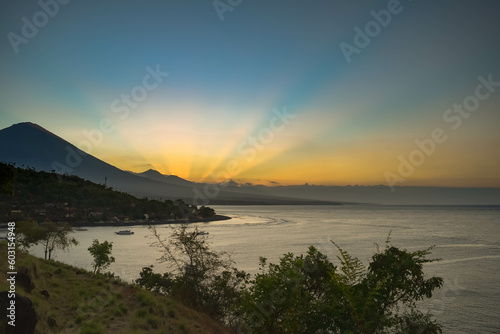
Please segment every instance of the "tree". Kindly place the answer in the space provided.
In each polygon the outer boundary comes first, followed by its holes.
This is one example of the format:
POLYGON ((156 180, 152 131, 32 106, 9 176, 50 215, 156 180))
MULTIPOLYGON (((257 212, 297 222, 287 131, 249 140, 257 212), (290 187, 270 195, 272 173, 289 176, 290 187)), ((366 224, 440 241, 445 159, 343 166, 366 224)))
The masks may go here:
POLYGON ((171 292, 174 281, 169 273, 158 274, 153 272, 154 265, 150 265, 149 267, 143 267, 140 273, 140 278, 135 280, 136 284, 138 284, 144 288, 151 291, 162 294, 169 295, 171 292))
POLYGON ((202 218, 210 218, 215 216, 215 210, 211 208, 203 206, 201 206, 198 210, 198 215, 202 218))
POLYGON ((329 297, 326 288, 329 284, 331 273, 335 268, 324 255, 318 252, 315 248, 311 247, 306 255, 295 256, 291 253, 285 254, 280 260, 279 264, 268 264, 266 258, 260 258, 260 267, 261 273, 257 274, 245 294, 240 312, 244 321, 244 332, 255 333, 316 333, 324 331, 331 326, 331 318, 328 314, 327 306, 329 297))
POLYGON ((136 283, 150 290, 170 295, 180 300, 185 304, 197 310, 204 312, 216 320, 227 325, 232 325, 235 321, 233 309, 238 305, 243 292, 244 284, 248 279, 249 275, 232 267, 234 263, 225 252, 216 252, 211 250, 207 240, 207 236, 200 234, 196 226, 193 231, 188 230, 186 224, 179 227, 174 228, 170 237, 166 240, 161 237, 153 226, 149 226, 156 241, 152 244, 159 247, 163 250, 163 255, 158 261, 168 263, 171 270, 163 274, 154 273, 152 266, 144 267, 136 283))
POLYGON ((17 173, 17 169, 13 166, 8 164, 0 163, 0 194, 3 194, 14 195, 14 180, 17 173))
POLYGON ((77 240, 68 236, 69 233, 73 232, 72 227, 66 223, 55 223, 51 221, 46 221, 38 225, 32 218, 18 223, 17 231, 20 235, 18 240, 20 245, 25 248, 28 248, 32 245, 43 244, 45 259, 51 259, 52 252, 56 249, 66 250, 73 246, 79 244, 77 240))
POLYGON ((38 243, 43 237, 43 231, 37 222, 31 218, 25 219, 27 220, 17 222, 16 227, 17 237, 16 235, 17 242, 20 247, 24 249, 28 249, 32 245, 38 244, 38 243))
POLYGON ((94 274, 106 269, 111 265, 111 263, 115 262, 115 258, 111 256, 112 248, 112 242, 105 241, 101 243, 96 239, 94 239, 92 245, 88 249, 90 253, 93 257, 93 263, 92 263, 94 274))
POLYGON ((174 205, 175 205, 173 214, 175 219, 186 219, 190 217, 195 209, 187 204, 182 199, 178 199, 174 201, 174 205))
POLYGON ((412 333, 426 334, 441 333, 441 326, 435 322, 430 314, 423 314, 416 307, 416 301, 426 298, 431 298, 433 290, 442 286, 443 280, 438 277, 425 278, 423 272, 423 264, 434 261, 425 258, 430 254, 430 249, 413 252, 409 252, 390 245, 389 240, 385 249, 374 254, 367 268, 356 258, 339 248, 339 266, 334 265, 327 257, 311 246, 306 255, 295 256, 290 253, 283 256, 278 264, 269 264, 261 257, 261 271, 250 284, 242 303, 240 312, 244 321, 243 332, 264 333, 412 333))

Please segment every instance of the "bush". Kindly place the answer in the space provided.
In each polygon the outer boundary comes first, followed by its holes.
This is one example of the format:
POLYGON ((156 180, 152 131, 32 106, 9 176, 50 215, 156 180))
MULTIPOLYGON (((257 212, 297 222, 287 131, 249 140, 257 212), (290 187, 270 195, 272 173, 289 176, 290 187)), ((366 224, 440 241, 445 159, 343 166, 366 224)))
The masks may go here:
POLYGON ((433 334, 442 332, 441 326, 432 319, 432 315, 421 313, 416 307, 416 301, 431 297, 434 290, 442 286, 443 280, 438 277, 425 278, 422 265, 438 260, 427 259, 431 249, 411 252, 392 246, 388 238, 384 250, 377 249, 368 266, 335 245, 339 250, 338 264, 334 264, 326 256, 311 246, 306 254, 297 256, 291 253, 282 256, 278 264, 268 264, 265 258, 260 259, 261 272, 251 281, 249 275, 232 267, 233 263, 227 255, 210 250, 206 236, 199 234, 197 228, 188 232, 186 225, 174 229, 169 240, 162 239, 152 227, 157 244, 165 252, 161 260, 170 264, 171 271, 161 275, 153 272, 152 266, 143 268, 137 283, 148 289, 173 296, 192 308, 204 312, 216 320, 243 333, 295 333, 299 334, 326 333, 404 333, 433 334))
POLYGON ((441 326, 434 321, 429 314, 423 314, 416 309, 416 301, 431 297, 433 290, 442 286, 443 280, 438 277, 424 278, 422 267, 424 263, 435 261, 426 259, 426 255, 430 254, 430 249, 413 252, 398 249, 388 242, 385 250, 376 252, 367 268, 358 260, 339 248, 339 255, 340 266, 336 266, 314 247, 310 247, 306 255, 295 256, 290 253, 283 256, 278 264, 267 264, 265 258, 260 259, 262 270, 250 284, 241 307, 240 313, 244 320, 244 332, 259 333, 397 333, 417 333, 422 334, 441 333, 441 326))
POLYGON ((149 290, 173 296, 192 308, 207 314, 216 320, 230 326, 235 320, 234 309, 241 299, 244 285, 249 276, 233 267, 233 262, 226 253, 212 251, 207 242, 207 237, 200 234, 196 227, 193 232, 187 231, 187 226, 183 225, 174 229, 171 237, 167 240, 162 239, 154 227, 150 227, 156 239, 155 245, 162 248, 164 254, 160 261, 169 263, 172 269, 169 273, 159 274, 153 272, 153 266, 144 267, 136 283, 149 290))
MULTIPOLYGON (((93 264, 92 262, 93 270, 94 274, 106 269, 111 265, 111 263, 115 262, 115 257, 111 256, 112 248, 112 242, 105 241, 101 243, 96 239, 94 239, 92 245, 88 249, 93 258, 93 264)), ((114 275, 108 273, 108 277, 111 276, 113 277, 114 275)))

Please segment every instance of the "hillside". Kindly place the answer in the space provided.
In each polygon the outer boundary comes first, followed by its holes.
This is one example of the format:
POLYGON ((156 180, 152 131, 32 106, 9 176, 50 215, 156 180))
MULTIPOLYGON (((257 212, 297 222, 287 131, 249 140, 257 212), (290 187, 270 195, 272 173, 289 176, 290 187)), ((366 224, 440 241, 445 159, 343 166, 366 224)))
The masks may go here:
POLYGON ((30 218, 40 221, 47 220, 68 222, 73 225, 90 225, 98 222, 123 223, 155 222, 186 218, 193 220, 206 219, 213 219, 214 211, 206 207, 198 208, 193 205, 188 205, 181 200, 172 201, 168 200, 163 201, 138 198, 123 192, 116 191, 104 185, 94 183, 75 176, 59 175, 54 173, 18 168, 0 163, 0 174, 5 175, 2 181, 4 195, 0 193, 0 222, 17 221, 30 218))
MULTIPOLYGON (((14 163, 18 166, 22 166, 48 172, 54 170, 60 174, 77 175, 82 178, 98 183, 104 183, 106 177, 110 186, 116 187, 121 185, 124 192, 128 188, 153 188, 158 185, 153 181, 121 170, 89 154, 85 154, 75 146, 65 140, 36 124, 27 122, 16 124, 10 127, 0 130, 0 162, 14 163)), ((175 187, 168 187, 168 189, 163 189, 165 193, 175 193, 179 196, 185 193, 175 187)))
POLYGON ((99 184, 105 184, 117 190, 141 197, 145 196, 171 200, 182 199, 189 204, 203 205, 228 204, 258 204, 262 205, 273 204, 336 204, 319 200, 314 200, 291 198, 287 196, 276 196, 259 192, 250 192, 246 188, 230 187, 219 184, 194 183, 172 175, 162 175, 156 171, 151 170, 136 174, 122 170, 88 153, 82 152, 74 145, 53 133, 34 123, 27 122, 15 124, 0 131, 0 162, 13 164, 19 167, 29 168, 49 172, 55 171, 59 174, 75 175, 99 184))
MULTIPOLYGON (((226 330, 205 315, 198 313, 167 297, 158 295, 118 280, 97 276, 87 271, 54 261, 45 261, 17 250, 16 259, 16 268, 18 273, 28 274, 34 285, 32 291, 23 287, 19 275, 16 286, 16 292, 28 298, 32 301, 38 319, 35 333, 177 333, 197 333, 201 334, 216 333, 226 333, 226 330)), ((6 262, 2 260, 0 274, 0 291, 8 290, 6 262)), ((0 254, 7 256, 6 243, 2 241, 0 245, 0 254)))

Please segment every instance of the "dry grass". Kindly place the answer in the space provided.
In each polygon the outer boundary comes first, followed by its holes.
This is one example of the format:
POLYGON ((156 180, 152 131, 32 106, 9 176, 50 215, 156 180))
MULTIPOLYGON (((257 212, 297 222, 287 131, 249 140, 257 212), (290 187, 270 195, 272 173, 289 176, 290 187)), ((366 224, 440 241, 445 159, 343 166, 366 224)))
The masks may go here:
MULTIPOLYGON (((90 272, 55 261, 46 261, 21 252, 17 250, 16 268, 17 272, 27 272, 36 287, 29 293, 17 286, 17 292, 31 299, 37 314, 38 320, 35 333, 85 333, 89 334, 108 333, 224 333, 229 332, 207 316, 196 312, 184 306, 173 299, 146 291, 137 286, 130 285, 118 280, 94 275, 90 272), (47 321, 51 317, 57 322, 57 327, 50 328, 47 321), (40 293, 45 289, 51 296, 47 298, 40 293)), ((2 258, 0 270, 0 291, 8 290, 8 285, 6 279, 6 262, 2 258)), ((7 258, 6 243, 0 241, 0 256, 7 258)))

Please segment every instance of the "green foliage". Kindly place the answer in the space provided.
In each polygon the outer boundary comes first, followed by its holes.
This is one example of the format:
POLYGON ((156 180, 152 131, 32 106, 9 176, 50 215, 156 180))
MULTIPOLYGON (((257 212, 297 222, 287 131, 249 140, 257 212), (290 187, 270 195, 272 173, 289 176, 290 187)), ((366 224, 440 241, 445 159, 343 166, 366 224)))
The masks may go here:
POLYGON ((155 307, 155 301, 151 294, 149 294, 145 292, 139 292, 137 295, 137 299, 141 305, 142 306, 148 306, 155 307))
POLYGON ((128 310, 126 306, 122 303, 120 303, 117 307, 114 314, 116 316, 122 316, 127 314, 128 312, 128 310))
POLYGON ((86 323, 82 324, 80 334, 99 334, 104 333, 106 332, 104 326, 101 324, 97 322, 88 322, 90 323, 86 323))
POLYGON ((173 286, 174 282, 169 273, 158 274, 153 272, 153 265, 147 267, 143 267, 140 273, 140 278, 136 280, 136 283, 150 291, 167 295, 171 292, 171 287, 173 286))
POLYGON ((182 200, 169 200, 161 201, 135 197, 126 193, 115 191, 105 185, 92 183, 76 176, 62 175, 29 169, 23 169, 0 163, 0 222, 26 220, 30 217, 39 223, 45 220, 62 221, 70 223, 94 223, 100 221, 107 221, 144 220, 147 214, 150 220, 183 219, 193 217, 209 217, 213 209, 206 208, 199 212, 197 207, 186 203, 182 200))
POLYGON ((329 328, 330 320, 328 306, 328 295, 325 287, 329 285, 329 281, 335 268, 324 255, 318 252, 314 247, 310 247, 306 255, 295 256, 291 253, 285 254, 280 260, 279 264, 267 264, 265 259, 261 257, 261 267, 262 273, 258 273, 245 294, 240 312, 244 319, 245 326, 248 332, 257 333, 316 333, 323 329, 329 328))
POLYGON ((71 226, 66 223, 55 223, 51 221, 45 221, 39 225, 33 220, 28 218, 28 220, 17 223, 18 242, 23 248, 28 248, 32 245, 42 244, 44 248, 45 259, 51 259, 52 252, 56 249, 66 250, 73 246, 78 244, 78 241, 74 238, 69 237, 68 234, 73 231, 71 226))
POLYGON ((201 206, 198 211, 198 213, 199 217, 204 218, 210 218, 215 216, 215 210, 211 208, 203 206, 201 206))
POLYGON ((0 194, 7 194, 11 196, 14 194, 14 179, 17 173, 17 170, 11 165, 0 163, 0 194))
POLYGON ((423 271, 423 264, 434 261, 426 258, 430 253, 430 249, 411 252, 392 246, 388 239, 385 250, 377 249, 368 266, 336 245, 339 253, 337 266, 311 245, 305 255, 294 256, 291 252, 282 256, 278 264, 268 264, 265 258, 260 258, 260 271, 252 281, 249 275, 232 267, 232 263, 225 253, 211 251, 205 235, 200 235, 197 228, 188 232, 186 225, 174 229, 170 238, 164 241, 152 227, 156 240, 154 244, 161 247, 164 253, 161 261, 169 263, 171 270, 161 275, 153 272, 153 266, 143 268, 137 283, 149 290, 173 296, 189 306, 206 313, 216 320, 244 333, 295 333, 299 334, 324 333, 401 333, 430 334, 441 333, 441 326, 432 319, 432 315, 421 313, 416 306, 417 301, 432 297, 433 290, 442 286, 443 280, 438 277, 425 278, 423 271))
POLYGON ((425 278, 423 272, 423 264, 434 260, 425 259, 430 253, 430 249, 413 252, 398 249, 388 243, 385 249, 374 254, 368 267, 338 247, 340 265, 336 266, 312 246, 305 255, 295 256, 290 253, 283 256, 278 264, 267 264, 265 259, 261 259, 261 271, 250 284, 250 288, 246 291, 239 313, 243 317, 244 332, 261 333, 441 333, 441 328, 429 314, 423 314, 416 309, 416 301, 431 297, 433 290, 442 286, 443 280, 438 277, 425 278))
POLYGON ((188 231, 186 225, 174 228, 169 239, 165 240, 159 235, 154 227, 150 227, 156 240, 153 244, 162 248, 163 255, 159 261, 166 262, 170 265, 171 271, 161 275, 153 272, 153 267, 144 267, 136 283, 150 290, 173 296, 194 309, 202 311, 222 323, 229 325, 233 324, 236 319, 234 309, 242 296, 244 285, 249 276, 233 267, 233 262, 226 253, 212 251, 208 244, 206 235, 200 235, 197 228, 192 231, 188 231))
POLYGON ((112 248, 112 243, 107 241, 101 243, 96 239, 94 239, 92 245, 88 249, 93 258, 92 266, 93 266, 94 273, 98 273, 102 270, 107 269, 111 264, 111 263, 115 262, 115 258, 111 256, 112 248))
POLYGON ((26 249, 33 245, 38 244, 38 242, 44 238, 44 230, 40 228, 39 224, 35 220, 28 218, 27 220, 21 221, 16 224, 17 236, 17 242, 20 247, 26 249))

